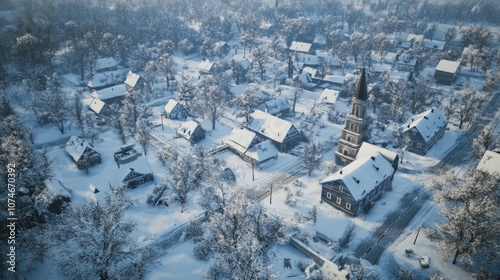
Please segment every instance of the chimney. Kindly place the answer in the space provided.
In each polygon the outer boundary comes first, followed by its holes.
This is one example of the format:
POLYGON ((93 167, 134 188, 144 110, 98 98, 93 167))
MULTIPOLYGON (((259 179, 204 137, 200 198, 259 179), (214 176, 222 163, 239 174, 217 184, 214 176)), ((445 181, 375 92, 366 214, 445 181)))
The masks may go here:
POLYGON ((371 156, 371 158, 374 162, 375 161, 375 157, 373 156, 371 156))
POLYGON ((434 112, 434 108, 432 108, 431 111, 432 114, 434 112))

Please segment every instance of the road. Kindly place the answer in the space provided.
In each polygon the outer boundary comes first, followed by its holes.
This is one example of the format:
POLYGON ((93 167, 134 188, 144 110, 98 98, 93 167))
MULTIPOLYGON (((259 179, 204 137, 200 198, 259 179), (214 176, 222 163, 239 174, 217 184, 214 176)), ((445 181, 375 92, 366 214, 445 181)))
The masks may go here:
MULTIPOLYGON (((414 217, 432 196, 423 189, 418 189, 408 193, 401 199, 398 207, 386 217, 382 224, 375 229, 372 235, 366 238, 354 251, 354 256, 368 260, 373 264, 377 264, 382 254, 399 236, 414 217)), ((500 121, 500 114, 496 116, 500 103, 500 91, 496 91, 487 102, 483 108, 481 115, 476 118, 473 123, 464 135, 458 139, 456 146, 448 152, 439 163, 429 168, 427 172, 436 173, 445 172, 455 167, 464 165, 468 161, 470 161, 469 156, 473 139, 477 137, 482 130, 491 123, 493 127, 498 126, 500 121)))

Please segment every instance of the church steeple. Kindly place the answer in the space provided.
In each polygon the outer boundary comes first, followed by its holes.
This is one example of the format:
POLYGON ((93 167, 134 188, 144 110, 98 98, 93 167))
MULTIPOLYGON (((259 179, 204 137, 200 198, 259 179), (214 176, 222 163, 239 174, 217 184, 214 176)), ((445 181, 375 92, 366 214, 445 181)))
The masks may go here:
POLYGON ((361 76, 359 81, 354 95, 356 98, 364 101, 368 99, 368 93, 366 81, 366 77, 365 68, 363 67, 362 69, 361 76))
POLYGON ((370 130, 369 125, 370 119, 367 115, 368 92, 366 82, 366 75, 365 70, 363 67, 361 74, 356 90, 352 99, 352 107, 350 112, 346 117, 346 123, 345 127, 342 131, 341 137, 338 144, 338 149, 335 153, 336 157, 336 163, 344 166, 352 162, 355 158, 361 146, 362 142, 368 139, 370 130))

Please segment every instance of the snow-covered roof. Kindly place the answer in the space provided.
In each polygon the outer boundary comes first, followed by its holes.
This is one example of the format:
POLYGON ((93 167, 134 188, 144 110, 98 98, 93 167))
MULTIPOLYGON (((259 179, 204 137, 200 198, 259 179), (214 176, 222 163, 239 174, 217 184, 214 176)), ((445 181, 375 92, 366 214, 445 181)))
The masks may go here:
POLYGON ((479 51, 478 49, 473 47, 474 46, 468 46, 470 47, 465 47, 463 50, 462 55, 476 55, 480 52, 479 51))
POLYGON ((427 39, 425 39, 424 42, 424 48, 435 49, 439 50, 443 50, 446 44, 446 42, 445 41, 433 40, 432 41, 427 39))
POLYGON ((449 73, 456 73, 460 65, 460 62, 454 61, 445 60, 441 60, 436 67, 435 70, 438 71, 449 73))
POLYGON ((94 97, 89 106, 91 110, 98 114, 100 114, 100 113, 102 109, 106 104, 103 101, 96 97, 95 99, 94 97))
POLYGON ((290 129, 294 126, 289 122, 259 110, 256 110, 252 115, 252 121, 249 126, 250 129, 263 135, 267 138, 275 141, 279 143, 282 143, 290 129))
POLYGON ((278 151, 270 140, 267 140, 255 145, 249 149, 248 150, 245 154, 251 158, 259 162, 262 162, 274 157, 278 156, 278 151))
POLYGON ((398 154, 397 153, 378 146, 365 142, 363 142, 356 156, 356 158, 361 158, 374 155, 374 154, 379 153, 390 162, 394 162, 398 156, 398 154))
POLYGON ((314 55, 306 53, 299 53, 298 56, 299 62, 300 62, 307 65, 320 65, 322 58, 316 55, 314 55))
POLYGON ((302 71, 310 74, 312 76, 310 77, 315 77, 317 75, 318 71, 317 69, 310 67, 304 67, 302 70, 302 71))
POLYGON ((87 142, 78 137, 79 136, 72 135, 67 143, 66 142, 65 148, 66 152, 72 157, 75 162, 77 162, 81 157, 87 148, 94 150, 92 146, 87 142))
POLYGON ((218 50, 223 46, 228 44, 224 41, 219 41, 214 44, 214 49, 217 50, 218 50))
POLYGON ((404 54, 400 55, 397 61, 398 64, 405 65, 415 66, 417 64, 417 60, 418 60, 417 56, 411 56, 407 54, 404 54))
POLYGON ((209 73, 211 70, 214 64, 214 63, 208 60, 204 60, 206 61, 201 61, 198 67, 198 70, 202 72, 209 73))
POLYGON ((145 156, 141 155, 134 160, 130 162, 117 165, 116 171, 113 175, 113 182, 110 182, 115 186, 116 186, 122 183, 127 176, 132 170, 133 168, 134 172, 136 172, 142 174, 147 174, 152 173, 152 171, 148 162, 145 156))
POLYGON ((289 48, 291 51, 306 52, 306 53, 310 51, 311 49, 312 44, 303 42, 295 41, 294 40, 291 44, 290 48, 289 48))
POLYGON ((53 179, 48 179, 44 181, 45 187, 41 193, 36 197, 35 202, 35 206, 39 211, 43 211, 47 210, 48 206, 59 196, 65 197, 66 198, 71 199, 71 194, 68 189, 65 188, 59 180, 53 179))
POLYGON ((410 42, 413 38, 415 42, 423 41, 424 40, 424 36, 423 35, 409 34, 408 35, 406 38, 406 41, 409 42, 410 42))
POLYGON ((291 108, 287 98, 284 96, 278 96, 270 100, 265 102, 257 107, 258 109, 266 112, 270 114, 275 115, 285 110, 287 110, 291 108))
POLYGON ((301 83, 306 84, 312 83, 312 79, 310 74, 306 72, 302 72, 299 76, 298 74, 298 78, 301 83))
POLYGON ((336 101, 340 92, 335 90, 329 89, 325 89, 322 93, 320 97, 320 101, 321 103, 325 103, 334 104, 336 101))
POLYGON ((129 86, 133 88, 133 86, 134 88, 141 77, 137 74, 136 74, 131 71, 129 71, 127 75, 126 79, 124 83, 129 86))
POLYGON ((169 99, 167 103, 164 108, 164 111, 167 113, 171 113, 174 108, 179 104, 176 100, 172 99, 169 99))
POLYGON ((190 120, 191 121, 184 122, 178 130, 177 133, 185 138, 190 139, 192 134, 196 129, 199 125, 197 122, 190 120))
POLYGON ((343 85, 345 80, 345 76, 337 75, 331 75, 329 74, 324 76, 323 81, 332 83, 336 84, 343 85))
POLYGON ((313 42, 313 43, 321 45, 325 45, 327 44, 327 40, 325 36, 321 34, 316 34, 314 39, 313 42))
POLYGON ((107 68, 114 67, 118 65, 116 61, 113 57, 108 57, 106 58, 101 58, 96 61, 96 65, 95 67, 96 71, 107 68))
POLYGON ((94 89, 107 87, 111 85, 115 85, 124 82, 126 75, 126 70, 124 69, 120 68, 116 70, 103 72, 94 74, 87 84, 87 86, 94 89))
POLYGON ((500 153, 495 152, 493 151, 487 150, 484 154, 479 163, 476 169, 490 174, 492 175, 496 173, 498 175, 500 175, 500 153))
POLYGON ((412 118, 408 123, 403 126, 403 132, 411 129, 414 127, 419 131, 423 138, 426 142, 430 141, 433 136, 441 129, 447 125, 448 121, 441 111, 436 108, 431 108, 431 109, 416 115, 412 117, 412 118))
POLYGON ((225 141, 226 144, 233 148, 242 153, 245 153, 250 147, 252 143, 256 137, 255 133, 246 129, 234 128, 231 132, 231 133, 227 138, 225 141))
POLYGON ((96 92, 97 96, 102 100, 110 99, 115 97, 124 96, 127 92, 125 84, 121 84, 106 88, 105 88, 96 92))
POLYGON ((332 175, 323 180, 321 183, 322 184, 334 181, 341 180, 349 190, 355 200, 360 200, 365 195, 375 188, 378 184, 394 173, 395 171, 390 162, 383 157, 378 151, 374 155, 360 158, 355 160, 332 175))

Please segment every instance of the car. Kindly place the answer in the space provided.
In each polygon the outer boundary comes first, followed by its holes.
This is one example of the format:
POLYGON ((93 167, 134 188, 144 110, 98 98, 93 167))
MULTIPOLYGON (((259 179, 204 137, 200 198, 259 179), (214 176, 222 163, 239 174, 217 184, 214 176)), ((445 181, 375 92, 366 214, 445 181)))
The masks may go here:
POLYGON ((419 262, 422 268, 429 268, 430 264, 430 260, 429 256, 425 255, 419 258, 419 262))

